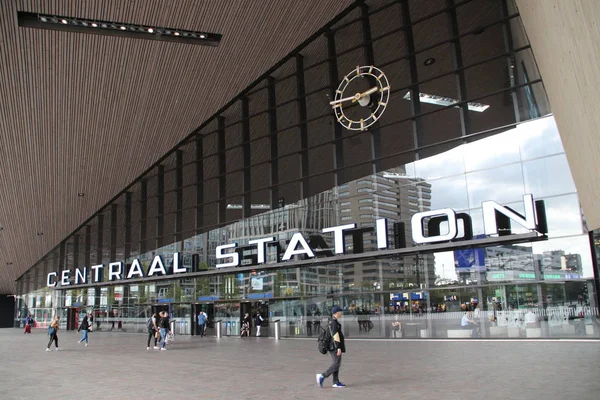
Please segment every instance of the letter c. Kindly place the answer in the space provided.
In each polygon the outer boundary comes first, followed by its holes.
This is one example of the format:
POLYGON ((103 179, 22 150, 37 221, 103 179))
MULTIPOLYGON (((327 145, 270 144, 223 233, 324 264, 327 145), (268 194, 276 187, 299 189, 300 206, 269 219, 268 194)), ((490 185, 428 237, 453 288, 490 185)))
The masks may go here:
POLYGON ((52 280, 52 276, 56 277, 55 278, 59 275, 55 272, 50 272, 52 273, 48 273, 47 278, 47 286, 50 287, 55 287, 57 286, 57 282, 55 279, 53 283, 52 280))

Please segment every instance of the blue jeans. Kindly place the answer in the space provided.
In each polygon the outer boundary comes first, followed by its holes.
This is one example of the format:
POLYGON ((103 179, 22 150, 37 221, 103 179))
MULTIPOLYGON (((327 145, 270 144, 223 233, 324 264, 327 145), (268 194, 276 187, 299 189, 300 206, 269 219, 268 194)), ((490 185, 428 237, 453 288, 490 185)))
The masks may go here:
POLYGON ((161 344, 162 348, 165 348, 166 344, 165 342, 167 334, 167 329, 165 328, 160 328, 161 336, 161 344))
POLYGON ((81 342, 86 341, 84 342, 88 343, 88 330, 83 330, 81 331, 82 333, 82 337, 80 341, 81 342))

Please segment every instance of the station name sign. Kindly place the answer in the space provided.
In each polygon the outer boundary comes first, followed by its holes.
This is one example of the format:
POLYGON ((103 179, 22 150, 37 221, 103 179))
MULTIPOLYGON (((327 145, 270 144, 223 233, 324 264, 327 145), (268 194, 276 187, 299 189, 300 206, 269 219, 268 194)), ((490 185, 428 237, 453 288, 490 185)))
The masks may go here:
MULTIPOLYGON (((355 223, 325 228, 322 233, 333 233, 333 251, 321 235, 310 235, 308 239, 300 232, 293 233, 284 250, 282 243, 273 236, 249 240, 247 245, 240 246, 235 242, 217 246, 215 252, 215 257, 218 263, 215 268, 229 268, 241 266, 265 264, 269 247, 276 247, 277 262, 287 262, 297 255, 307 259, 346 254, 345 237, 353 236, 353 253, 363 253, 362 237, 365 232, 375 232, 377 250, 387 249, 389 245, 388 219, 383 218, 375 220, 375 227, 357 228, 355 223)), ((108 281, 114 281, 159 276, 168 276, 191 272, 182 263, 181 253, 177 252, 173 254, 172 265, 167 269, 162 256, 156 255, 145 273, 139 258, 133 259, 130 265, 126 265, 121 261, 95 265, 58 272, 50 272, 47 276, 47 287, 90 284, 103 282, 105 267, 108 272, 108 281)), ((471 217, 465 213, 458 213, 449 208, 415 213, 411 218, 412 241, 416 246, 442 242, 472 240, 473 236, 471 217)), ((511 220, 530 230, 543 234, 547 233, 544 201, 534 201, 532 194, 527 194, 523 196, 524 202, 524 215, 493 201, 483 201, 482 206, 484 230, 486 236, 511 234, 511 220)), ((395 223, 394 231, 395 239, 404 234, 403 223, 395 223)), ((404 237, 396 241, 395 248, 406 247, 404 237)))

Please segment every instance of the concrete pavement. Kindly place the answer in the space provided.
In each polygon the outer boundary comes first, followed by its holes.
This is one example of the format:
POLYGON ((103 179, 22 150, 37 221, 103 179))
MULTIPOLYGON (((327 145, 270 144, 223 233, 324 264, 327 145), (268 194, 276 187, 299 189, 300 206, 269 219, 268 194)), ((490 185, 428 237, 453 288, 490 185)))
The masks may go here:
POLYGON ((90 332, 90 346, 77 345, 79 335, 75 332, 59 331, 59 343, 63 351, 44 352, 48 339, 44 330, 25 335, 18 329, 0 329, 0 348, 2 356, 0 366, 0 398, 4 400, 26 398, 101 399, 306 399, 311 398, 334 399, 445 399, 449 400, 482 399, 597 399, 600 392, 600 342, 546 341, 476 341, 354 340, 347 342, 348 352, 343 359, 340 379, 349 387, 337 389, 331 388, 331 378, 327 380, 325 389, 317 388, 315 374, 328 368, 329 357, 317 353, 316 339, 276 340, 267 338, 226 338, 178 336, 168 351, 146 350, 146 335, 124 333, 90 332))

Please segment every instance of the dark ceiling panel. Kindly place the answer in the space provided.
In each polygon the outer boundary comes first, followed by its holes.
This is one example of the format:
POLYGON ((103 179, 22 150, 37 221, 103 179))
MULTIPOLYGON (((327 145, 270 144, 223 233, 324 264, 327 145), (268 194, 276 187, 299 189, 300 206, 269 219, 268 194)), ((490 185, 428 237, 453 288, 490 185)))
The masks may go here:
POLYGON ((211 1, 109 0, 100 2, 72 0, 46 2, 32 1, 0 1, 0 226, 4 228, 0 233, 0 294, 16 292, 13 281, 169 150, 268 69, 352 3, 348 0, 279 0, 211 1), (223 38, 218 48, 18 27, 17 11, 51 14, 220 33, 223 38))

